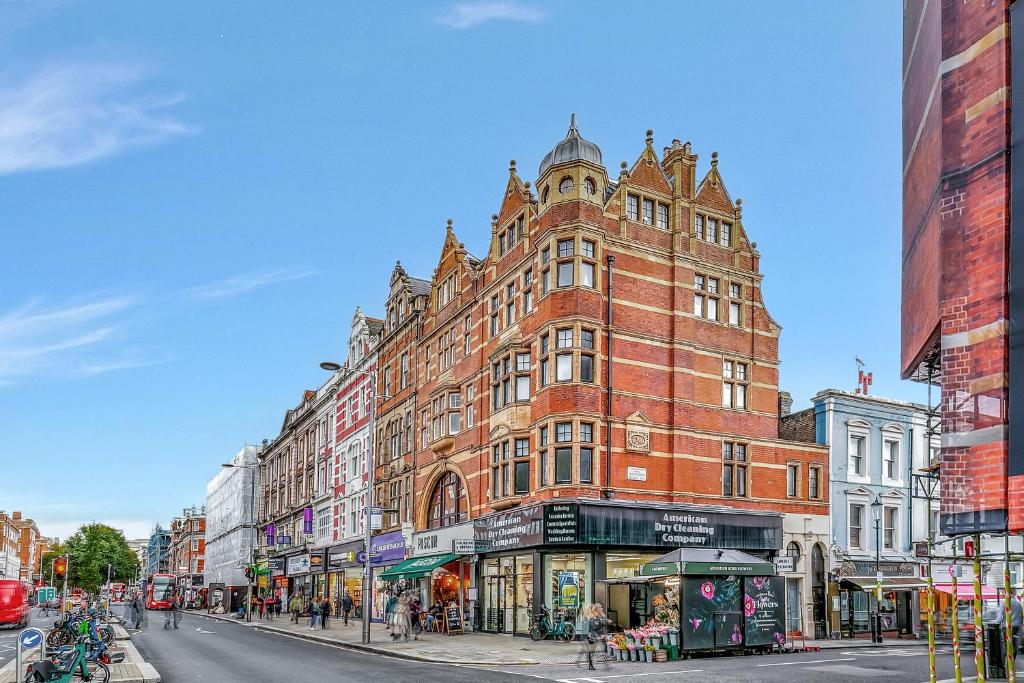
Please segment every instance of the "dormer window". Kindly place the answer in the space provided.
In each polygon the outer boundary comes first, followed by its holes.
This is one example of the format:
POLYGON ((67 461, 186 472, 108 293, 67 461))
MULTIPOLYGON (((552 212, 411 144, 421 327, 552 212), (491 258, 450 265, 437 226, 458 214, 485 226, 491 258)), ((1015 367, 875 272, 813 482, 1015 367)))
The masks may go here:
POLYGON ((593 178, 587 177, 584 181, 584 187, 587 194, 592 195, 596 194, 596 183, 593 178))
POLYGON ((571 177, 566 176, 560 181, 559 186, 559 193, 566 194, 572 191, 574 187, 574 183, 571 177))

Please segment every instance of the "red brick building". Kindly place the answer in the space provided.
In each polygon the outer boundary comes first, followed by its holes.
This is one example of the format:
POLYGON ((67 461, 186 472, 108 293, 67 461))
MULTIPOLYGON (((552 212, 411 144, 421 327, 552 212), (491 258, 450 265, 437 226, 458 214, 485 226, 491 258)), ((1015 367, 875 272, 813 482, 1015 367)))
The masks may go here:
POLYGON ((1024 462, 1017 463, 1018 473, 1008 459, 1008 439, 1013 437, 1007 411, 1011 372, 1011 320, 1008 281, 1011 277, 1011 134, 1010 83, 1012 58, 1010 37, 1013 11, 1009 2, 913 1, 906 3, 904 21, 902 375, 941 385, 941 467, 942 531, 947 534, 993 531, 1022 528, 1022 500, 1024 476, 1024 462))
MULTIPOLYGON (((382 405, 382 415, 404 417, 396 452, 386 416, 378 423, 377 500, 394 501, 393 481, 414 475, 413 494, 405 507, 414 526, 412 555, 452 552, 452 541, 476 540, 476 616, 485 630, 524 632, 539 601, 551 607, 562 575, 575 576, 583 603, 597 598, 620 611, 629 609, 627 597, 602 579, 633 573, 639 565, 677 546, 732 548, 771 558, 784 547, 783 516, 828 516, 827 449, 779 439, 778 327, 761 300, 760 254, 743 226, 742 204, 727 192, 715 153, 702 176, 691 146, 676 140, 658 156, 650 131, 638 159, 609 178, 599 148, 581 137, 573 120, 567 135, 542 161, 534 191, 512 162, 498 213, 492 217, 490 247, 482 260, 469 255, 450 223, 421 313, 414 285, 396 268, 377 383, 402 411, 382 405), (821 483, 812 499, 807 485, 809 469, 817 467, 821 483), (405 322, 391 321, 391 305, 404 300, 405 322), (407 406, 415 405, 411 445, 407 406), (409 353, 408 375, 400 362, 409 353)), ((422 582, 424 591, 453 590, 464 565, 439 555, 446 584, 438 588, 437 574, 385 572, 382 577, 422 582)))

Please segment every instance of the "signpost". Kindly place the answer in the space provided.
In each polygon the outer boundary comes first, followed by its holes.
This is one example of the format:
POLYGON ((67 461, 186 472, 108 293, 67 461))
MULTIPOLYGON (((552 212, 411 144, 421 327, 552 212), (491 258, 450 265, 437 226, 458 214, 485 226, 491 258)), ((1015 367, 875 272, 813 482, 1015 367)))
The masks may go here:
POLYGON ((43 631, 37 628, 27 628, 19 635, 17 644, 15 673, 21 674, 23 663, 23 652, 27 653, 38 648, 42 655, 45 642, 45 637, 43 631))

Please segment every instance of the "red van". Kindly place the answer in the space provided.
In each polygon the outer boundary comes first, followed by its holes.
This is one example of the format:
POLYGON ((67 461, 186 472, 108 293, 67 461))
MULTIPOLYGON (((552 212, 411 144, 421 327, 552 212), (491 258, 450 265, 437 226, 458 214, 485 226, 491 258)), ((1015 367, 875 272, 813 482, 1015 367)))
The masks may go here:
POLYGON ((11 625, 21 628, 27 626, 30 620, 30 613, 29 596, 31 589, 29 585, 17 580, 6 580, 0 579, 0 625, 11 625))

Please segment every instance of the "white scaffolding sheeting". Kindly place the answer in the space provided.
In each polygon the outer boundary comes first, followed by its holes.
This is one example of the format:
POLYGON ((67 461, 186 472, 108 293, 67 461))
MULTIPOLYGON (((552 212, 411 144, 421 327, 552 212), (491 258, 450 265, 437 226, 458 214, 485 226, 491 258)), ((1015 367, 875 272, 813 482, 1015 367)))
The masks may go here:
POLYGON ((244 573, 244 566, 249 563, 256 532, 253 526, 253 516, 255 509, 253 493, 258 487, 258 465, 257 446, 247 444, 230 462, 233 467, 224 467, 207 485, 206 549, 204 579, 207 586, 213 583, 222 583, 228 586, 241 586, 247 583, 244 573))

